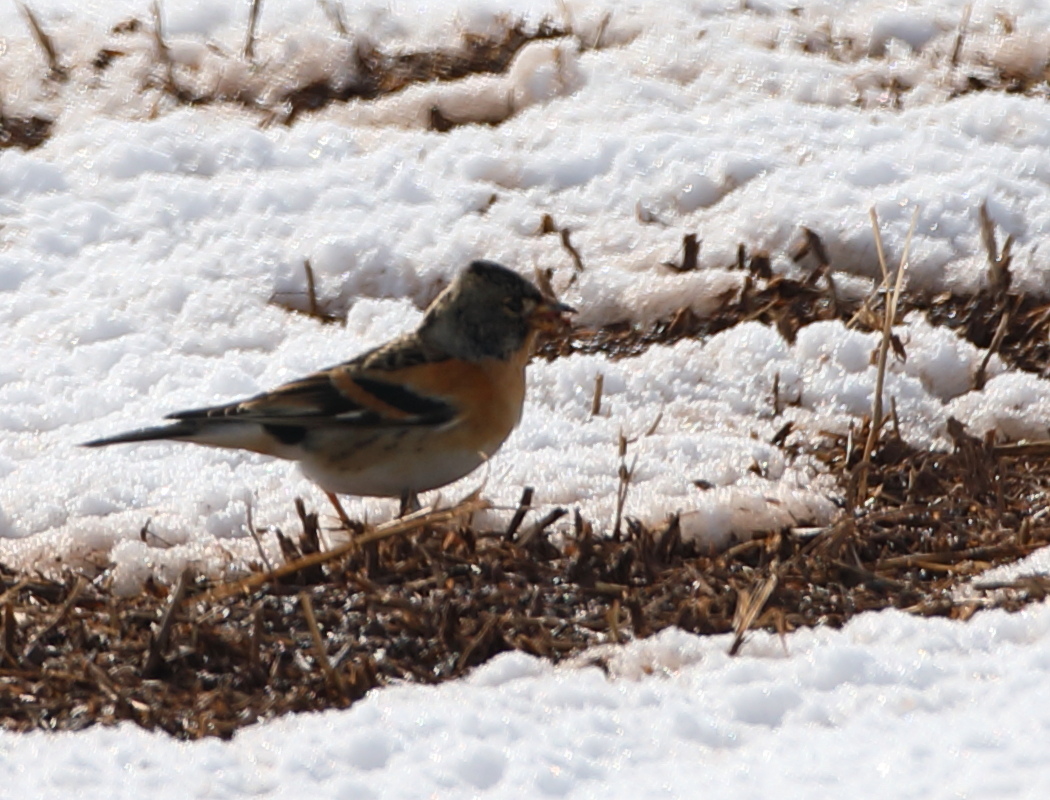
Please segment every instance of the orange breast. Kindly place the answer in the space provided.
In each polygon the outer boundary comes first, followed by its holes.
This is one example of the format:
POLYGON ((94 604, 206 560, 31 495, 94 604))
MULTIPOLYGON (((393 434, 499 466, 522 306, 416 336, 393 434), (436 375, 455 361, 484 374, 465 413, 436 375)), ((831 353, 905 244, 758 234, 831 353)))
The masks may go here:
POLYGON ((486 359, 476 362, 449 360, 417 366, 390 374, 392 378, 403 382, 412 389, 422 394, 431 394, 447 400, 460 410, 460 423, 446 433, 445 444, 449 447, 458 447, 491 455, 508 436, 520 419, 525 393, 525 369, 528 353, 524 352, 510 360, 486 359))

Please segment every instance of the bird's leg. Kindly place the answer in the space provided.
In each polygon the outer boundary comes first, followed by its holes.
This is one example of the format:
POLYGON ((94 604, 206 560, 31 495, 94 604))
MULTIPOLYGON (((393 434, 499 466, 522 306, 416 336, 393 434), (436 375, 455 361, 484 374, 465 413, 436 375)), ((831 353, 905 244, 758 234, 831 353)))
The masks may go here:
POLYGON ((336 494, 325 490, 325 494, 335 509, 338 517, 344 526, 348 531, 354 530, 355 526, 343 508, 336 494))
POLYGON ((420 510, 421 506, 416 492, 409 490, 405 490, 401 495, 399 517, 403 517, 416 511, 420 510))

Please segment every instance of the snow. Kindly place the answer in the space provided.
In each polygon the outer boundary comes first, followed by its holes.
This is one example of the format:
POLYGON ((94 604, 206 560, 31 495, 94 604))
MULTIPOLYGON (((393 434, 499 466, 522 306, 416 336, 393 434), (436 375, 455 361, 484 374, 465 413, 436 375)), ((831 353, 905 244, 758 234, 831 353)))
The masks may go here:
MULTIPOLYGON (((798 271, 787 255, 803 224, 819 232, 842 276, 843 291, 866 295, 878 273, 867 208, 877 208, 891 262, 898 258, 915 207, 920 209, 908 281, 931 291, 979 286, 986 270, 975 214, 984 200, 1001 231, 1015 235, 1015 286, 1046 291, 1037 249, 1047 224, 1046 107, 1040 100, 990 92, 948 100, 946 77, 919 63, 954 41, 947 11, 903 12, 877 2, 834 24, 835 40, 907 41, 916 49, 885 62, 858 50, 833 61, 798 48, 796 34, 823 29, 831 10, 817 3, 805 14, 743 12, 729 3, 660 11, 643 3, 611 13, 599 50, 578 51, 574 40, 541 41, 523 48, 506 74, 416 87, 377 101, 331 106, 286 128, 234 107, 175 109, 141 87, 155 58, 148 33, 121 35, 128 54, 101 76, 72 73, 85 86, 62 106, 54 138, 36 152, 6 151, 0 169, 4 257, 0 265, 0 314, 13 344, 3 372, 0 456, 0 559, 19 567, 105 561, 141 577, 128 546, 145 522, 174 548, 151 559, 167 578, 191 560, 209 574, 236 568, 255 553, 244 530, 249 502, 261 527, 295 528, 293 496, 319 497, 287 463, 165 444, 123 447, 101 454, 74 448, 77 442, 154 422, 166 413, 254 393, 339 361, 410 327, 451 275, 474 257, 495 258, 525 273, 546 266, 584 324, 664 319, 683 305, 707 314, 741 290, 742 273, 729 271, 739 244, 768 249, 778 272, 798 271), (307 258, 329 309, 351 313, 345 330, 290 315, 269 299, 301 300, 307 258), (856 88, 871 71, 892 68, 930 86, 906 95, 903 110, 892 110, 856 88), (433 104, 450 116, 487 113, 509 97, 516 113, 498 126, 473 125, 438 134, 419 124, 433 104), (702 236, 701 271, 681 275, 661 266, 694 230, 702 236), (577 279, 557 236, 537 235, 545 213, 570 230, 586 266, 577 279)), ((637 437, 662 413, 658 431, 631 446, 638 465, 625 512, 652 524, 681 512, 688 532, 716 544, 774 526, 823 524, 834 514, 833 488, 804 457, 788 465, 766 441, 788 419, 804 439, 821 430, 844 430, 870 408, 872 337, 830 323, 811 327, 790 347, 772 330, 754 325, 622 362, 583 356, 531 367, 529 404, 521 427, 487 469, 443 491, 446 500, 466 494, 482 481, 497 508, 514 505, 523 485, 534 485, 539 506, 572 505, 601 525, 613 517, 620 432, 637 437), (590 393, 598 373, 605 376, 605 414, 589 419, 590 393), (775 376, 785 396, 800 401, 780 419, 770 417, 775 376), (748 469, 754 461, 770 467, 761 478, 748 469)), ((918 444, 943 443, 947 416, 1005 435, 1043 431, 1048 383, 1021 376, 1006 388, 994 358, 985 391, 969 391, 982 354, 950 334, 909 319, 905 335, 910 360, 892 365, 889 386, 907 435, 918 444)), ((353 29, 386 44, 419 45, 425 35, 496 30, 500 6, 464 3, 457 15, 426 4, 354 10, 353 29)), ((295 50, 286 80, 330 72, 331 26, 313 3, 288 30, 272 28, 288 8, 263 13, 258 48, 295 50)), ((227 54, 241 36, 239 15, 204 5, 175 5, 164 14, 171 41, 215 41, 187 81, 235 61, 227 54)), ((97 10, 92 36, 73 38, 84 16, 57 2, 38 11, 55 37, 85 62, 133 7, 97 10)), ((32 93, 41 66, 31 41, 8 42, 8 108, 55 107, 57 91, 32 93)), ((978 10, 971 19, 965 62, 980 61, 1005 34, 978 10)), ((393 513, 389 500, 353 499, 348 512, 379 520, 393 513)), ((1015 45, 1042 19, 1037 9, 1018 9, 1015 45)), ((593 10, 574 9, 573 26, 599 25, 593 10)), ((539 3, 520 11, 534 24, 554 10, 539 3)))
MULTIPOLYGON (((585 325, 662 319, 684 306, 708 314, 741 290, 735 248, 768 249, 776 272, 798 273, 788 254, 803 225, 821 234, 845 292, 868 294, 880 273, 867 210, 877 209, 891 265, 898 263, 914 212, 919 209, 907 281, 913 289, 975 291, 987 280, 977 217, 981 202, 1014 246, 1015 288, 1050 293, 1040 248, 1050 229, 1050 109, 1043 98, 994 92, 953 95, 970 73, 1042 74, 1050 8, 1037 0, 973 4, 955 71, 949 65, 966 0, 600 2, 354 2, 344 9, 350 39, 341 39, 313 0, 262 4, 257 58, 285 89, 334 72, 355 43, 412 48, 498 30, 509 14, 571 23, 586 51, 572 37, 528 45, 506 74, 411 88, 377 101, 333 105, 285 127, 232 104, 178 109, 143 85, 157 66, 148 32, 113 34, 114 24, 148 15, 142 2, 38 0, 32 4, 68 64, 88 65, 99 48, 116 44, 125 51, 104 74, 76 66, 64 88, 42 84, 43 61, 15 4, 0 4, 0 93, 5 114, 57 114, 54 136, 39 150, 0 152, 0 563, 43 572, 88 564, 110 567, 117 588, 133 592, 150 574, 169 581, 189 562, 214 577, 239 572, 256 551, 246 531, 248 506, 276 558, 271 526, 295 531, 294 496, 328 513, 319 494, 289 463, 171 443, 82 451, 77 442, 156 422, 167 412, 245 396, 342 360, 414 326, 426 304, 469 259, 489 257, 525 273, 553 267, 555 284, 585 325), (303 260, 311 260, 322 301, 349 315, 345 327, 323 325, 270 303, 304 291, 303 260), (666 270, 688 232, 701 237, 700 271, 683 275, 666 270), (484 119, 513 110, 505 122, 429 132, 424 123, 433 105, 450 118, 484 119), (586 268, 577 276, 557 236, 538 236, 544 213, 569 230, 586 268), (146 520, 167 549, 139 541, 146 520)), ((737 660, 725 657, 726 641, 670 633, 611 652, 612 674, 504 655, 460 683, 379 691, 348 711, 278 720, 243 732, 231 743, 180 744, 130 728, 54 736, 0 736, 4 795, 285 795, 308 788, 319 796, 683 796, 703 790, 716 796, 868 794, 875 781, 889 782, 893 796, 1046 796, 1038 731, 1045 729, 1050 610, 1039 604, 1017 615, 982 613, 965 625, 888 613, 857 618, 843 631, 798 631, 786 643, 757 635, 737 660)), ((829 322, 803 328, 793 345, 757 322, 620 361, 585 355, 531 364, 525 419, 488 466, 439 493, 448 502, 483 484, 497 525, 529 484, 542 511, 562 504, 603 525, 613 518, 621 432, 637 465, 624 512, 652 523, 681 512, 684 532, 714 545, 782 525, 822 525, 835 515, 835 488, 805 456, 791 463, 768 441, 789 420, 800 440, 854 425, 870 407, 875 337, 829 322), (602 414, 589 415, 597 375, 605 377, 602 414), (773 417, 773 380, 790 404, 773 417)), ((1050 382, 991 360, 984 390, 971 389, 982 351, 913 315, 896 330, 909 359, 891 360, 887 382, 906 440, 945 446, 948 417, 1003 438, 1045 438, 1050 427, 1050 382)), ((181 78, 196 87, 230 86, 266 100, 276 88, 231 55, 242 47, 247 3, 165 2, 164 29, 181 78)), ((391 500, 348 498, 349 514, 381 521, 396 511, 391 500)), ((1037 555, 1024 568, 1046 571, 1037 555)))
POLYGON ((757 634, 739 658, 726 655, 730 637, 696 637, 671 629, 650 639, 606 651, 609 674, 586 664, 557 667, 520 653, 499 655, 464 680, 435 687, 403 686, 374 692, 348 710, 292 716, 242 730, 231 743, 210 740, 186 744, 127 725, 74 734, 0 735, 0 762, 5 764, 5 791, 13 797, 76 796, 242 797, 494 798, 691 797, 820 797, 888 795, 897 798, 1038 798, 1050 791, 1043 736, 1050 724, 1045 698, 1050 669, 1045 642, 1050 634, 1050 607, 1039 605, 1013 615, 997 611, 978 615, 966 624, 889 612, 859 616, 842 630, 804 630, 791 635, 786 650, 776 636, 757 634))

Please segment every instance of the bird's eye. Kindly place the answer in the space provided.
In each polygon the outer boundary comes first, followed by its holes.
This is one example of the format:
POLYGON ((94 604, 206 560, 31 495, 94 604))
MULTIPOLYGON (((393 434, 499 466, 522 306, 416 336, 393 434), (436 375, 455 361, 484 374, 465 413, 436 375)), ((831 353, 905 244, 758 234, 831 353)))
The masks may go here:
POLYGON ((504 308, 510 313, 516 315, 521 313, 523 309, 522 299, 517 297, 511 297, 504 299, 503 304, 504 308))

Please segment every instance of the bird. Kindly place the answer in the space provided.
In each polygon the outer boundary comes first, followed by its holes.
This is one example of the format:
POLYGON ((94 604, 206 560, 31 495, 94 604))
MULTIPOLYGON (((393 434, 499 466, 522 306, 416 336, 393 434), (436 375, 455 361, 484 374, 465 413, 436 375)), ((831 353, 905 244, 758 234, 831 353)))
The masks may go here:
POLYGON ((92 448, 124 443, 175 440, 215 447, 240 449, 298 462, 302 472, 325 492, 345 526, 352 525, 337 495, 400 497, 402 515, 419 507, 418 494, 459 480, 493 456, 521 420, 526 388, 525 371, 539 334, 567 328, 574 308, 542 293, 534 284, 507 267, 488 260, 473 260, 429 305, 416 329, 353 358, 249 398, 224 404, 170 413, 167 424, 134 430, 83 443, 92 448))

